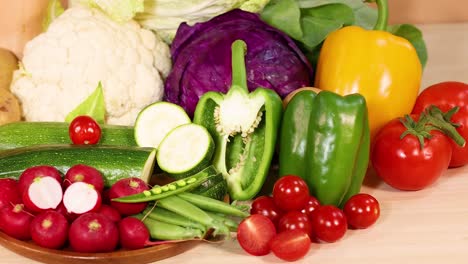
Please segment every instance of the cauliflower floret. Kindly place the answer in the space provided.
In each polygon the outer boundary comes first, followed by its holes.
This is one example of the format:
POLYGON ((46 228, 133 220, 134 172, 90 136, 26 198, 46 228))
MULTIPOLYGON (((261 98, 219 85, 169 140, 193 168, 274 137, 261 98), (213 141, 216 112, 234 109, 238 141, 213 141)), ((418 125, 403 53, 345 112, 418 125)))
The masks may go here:
POLYGON ((98 10, 81 7, 74 7, 67 10, 49 26, 48 30, 32 40, 25 46, 21 69, 15 72, 11 89, 21 102, 25 119, 29 121, 64 121, 66 115, 90 95, 101 81, 106 107, 106 122, 110 124, 133 125, 139 111, 145 106, 153 102, 161 100, 163 95, 163 81, 167 76, 171 68, 171 62, 169 48, 158 36, 147 30, 140 27, 136 22, 132 21, 121 24, 112 20, 98 10))

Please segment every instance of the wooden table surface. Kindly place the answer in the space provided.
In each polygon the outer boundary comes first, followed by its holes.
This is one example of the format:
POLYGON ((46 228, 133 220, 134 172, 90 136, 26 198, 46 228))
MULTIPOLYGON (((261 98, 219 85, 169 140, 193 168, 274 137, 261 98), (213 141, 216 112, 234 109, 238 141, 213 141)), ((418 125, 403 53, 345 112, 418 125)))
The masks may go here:
MULTIPOLYGON (((468 263, 468 166, 451 169, 440 178, 435 184, 424 190, 415 192, 404 192, 393 189, 372 177, 367 180, 361 191, 374 195, 381 203, 381 217, 374 226, 366 230, 348 231, 343 239, 334 244, 313 244, 307 256, 296 263, 337 263, 350 264, 354 263, 431 264, 442 263, 449 264, 468 263)), ((424 73, 422 88, 439 81, 454 80, 468 82, 468 23, 462 24, 443 24, 421 25, 428 48, 429 60, 424 73)), ((211 244, 203 243, 180 255, 157 262, 162 264, 175 263, 220 263, 225 264, 236 263, 283 263, 272 254, 262 257, 249 256, 243 251, 235 240, 230 240, 220 244, 211 244)), ((0 247, 0 264, 16 264, 37 263, 0 247)))

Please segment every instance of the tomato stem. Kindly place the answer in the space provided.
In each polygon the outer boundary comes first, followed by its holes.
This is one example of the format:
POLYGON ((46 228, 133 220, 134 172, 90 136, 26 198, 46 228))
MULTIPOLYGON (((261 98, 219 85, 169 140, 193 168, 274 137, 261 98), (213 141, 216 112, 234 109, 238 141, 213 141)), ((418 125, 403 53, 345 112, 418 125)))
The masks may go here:
POLYGON ((465 139, 458 133, 456 129, 459 125, 454 123, 450 121, 450 118, 459 110, 458 106, 453 108, 445 113, 437 107, 432 105, 426 109, 428 121, 431 125, 443 132, 448 136, 455 141, 455 143, 461 147, 464 147, 466 143, 465 139))
POLYGON ((466 143, 464 138, 458 133, 456 129, 459 125, 450 121, 450 118, 458 111, 458 107, 455 107, 445 113, 437 107, 432 105, 424 110, 421 114, 417 123, 410 115, 406 115, 404 119, 400 119, 400 122, 404 125, 407 130, 401 134, 400 139, 402 139, 406 136, 411 134, 418 138, 420 145, 421 149, 425 148, 424 147, 424 139, 432 139, 431 131, 436 130, 440 131, 455 141, 456 144, 462 147, 464 147, 466 143))

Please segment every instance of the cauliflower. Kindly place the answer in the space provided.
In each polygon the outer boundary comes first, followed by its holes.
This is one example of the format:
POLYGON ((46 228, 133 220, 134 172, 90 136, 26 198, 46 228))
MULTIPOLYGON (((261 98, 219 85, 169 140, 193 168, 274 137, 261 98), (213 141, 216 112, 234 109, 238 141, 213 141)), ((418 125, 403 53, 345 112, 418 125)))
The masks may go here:
POLYGON ((11 89, 21 102, 25 119, 29 121, 64 121, 66 115, 90 95, 95 89, 98 83, 102 82, 106 111, 106 122, 110 124, 133 125, 139 111, 148 104, 163 99, 163 82, 171 68, 171 62, 169 48, 158 36, 147 30, 141 28, 134 20, 124 23, 115 22, 98 10, 81 7, 74 7, 67 10, 52 22, 47 30, 26 44, 21 69, 15 71, 11 89))

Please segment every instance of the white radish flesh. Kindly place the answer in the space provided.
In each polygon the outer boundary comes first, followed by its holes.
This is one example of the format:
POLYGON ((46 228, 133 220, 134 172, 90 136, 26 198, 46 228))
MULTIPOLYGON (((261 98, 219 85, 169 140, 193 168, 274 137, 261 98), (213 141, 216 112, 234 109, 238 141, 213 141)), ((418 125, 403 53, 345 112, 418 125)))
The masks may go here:
POLYGON ((98 209, 101 203, 101 196, 92 185, 84 182, 75 182, 68 187, 65 192, 63 198, 63 203, 68 213, 81 214, 97 209, 98 209))
POLYGON ((35 179, 28 189, 28 196, 30 201, 38 208, 43 210, 50 209, 54 209, 60 204, 63 195, 62 190, 61 184, 53 177, 46 176, 44 177, 39 177, 35 179))

